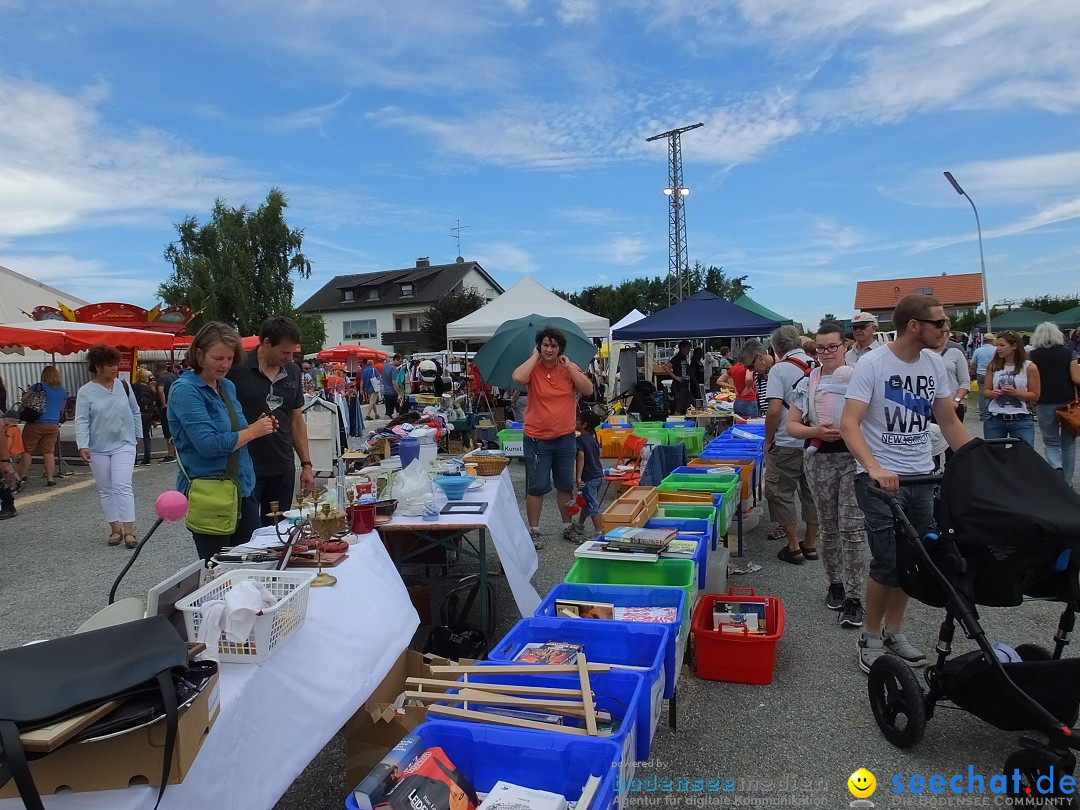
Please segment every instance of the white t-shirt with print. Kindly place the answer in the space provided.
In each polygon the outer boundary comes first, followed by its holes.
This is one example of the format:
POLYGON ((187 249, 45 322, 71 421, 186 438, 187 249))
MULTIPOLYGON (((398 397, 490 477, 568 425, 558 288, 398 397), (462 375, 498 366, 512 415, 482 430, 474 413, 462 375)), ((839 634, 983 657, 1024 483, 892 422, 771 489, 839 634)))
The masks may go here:
MULTIPOLYGON (((904 363, 886 346, 861 358, 856 366, 847 390, 847 398, 866 403, 868 407, 860 428, 871 452, 883 468, 900 475, 925 474, 933 470, 932 450, 928 430, 934 401, 951 397, 945 365, 940 355, 924 349, 914 363, 904 363)), ((866 471, 859 464, 858 472, 866 471)))

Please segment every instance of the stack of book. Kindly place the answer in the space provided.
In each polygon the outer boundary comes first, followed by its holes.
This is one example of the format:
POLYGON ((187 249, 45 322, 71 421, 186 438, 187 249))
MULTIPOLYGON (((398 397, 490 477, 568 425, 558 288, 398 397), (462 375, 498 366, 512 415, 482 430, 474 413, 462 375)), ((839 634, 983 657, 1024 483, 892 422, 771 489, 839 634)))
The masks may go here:
MULTIPOLYGON (((645 562, 656 562, 668 548, 672 542, 687 542, 675 541, 676 533, 674 529, 660 529, 629 527, 616 527, 607 531, 601 538, 581 544, 575 551, 575 556, 605 559, 617 558, 645 562)), ((686 556, 686 548, 681 548, 673 556, 686 556)), ((696 548, 696 543, 695 548, 690 550, 690 557, 696 548)))
POLYGON ((660 623, 674 623, 677 618, 677 608, 669 606, 658 607, 646 606, 616 606, 610 603, 581 600, 557 599, 555 604, 556 615, 562 618, 582 618, 660 623))
POLYGON ((744 634, 762 635, 767 634, 768 630, 766 618, 766 600, 749 597, 744 599, 715 602, 713 606, 713 630, 718 632, 744 634))

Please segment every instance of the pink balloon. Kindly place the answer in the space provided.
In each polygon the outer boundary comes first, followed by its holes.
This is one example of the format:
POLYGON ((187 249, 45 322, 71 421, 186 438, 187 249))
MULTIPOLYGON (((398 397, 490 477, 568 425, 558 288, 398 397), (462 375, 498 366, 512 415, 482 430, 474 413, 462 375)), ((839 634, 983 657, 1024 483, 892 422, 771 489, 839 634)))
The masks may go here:
POLYGON ((155 507, 157 515, 164 520, 170 522, 177 522, 184 518, 188 510, 188 500, 184 494, 176 490, 164 491, 156 500, 155 507))

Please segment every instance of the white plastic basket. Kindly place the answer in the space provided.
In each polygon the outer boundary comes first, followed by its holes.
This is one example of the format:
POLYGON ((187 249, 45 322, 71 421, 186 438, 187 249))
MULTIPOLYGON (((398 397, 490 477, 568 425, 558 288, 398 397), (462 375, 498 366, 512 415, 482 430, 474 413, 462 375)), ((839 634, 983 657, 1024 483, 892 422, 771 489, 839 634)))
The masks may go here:
POLYGON ((202 619, 200 608, 203 603, 221 599, 239 581, 252 580, 266 588, 279 600, 274 606, 267 608, 258 616, 247 641, 239 643, 228 641, 222 632, 218 640, 220 662, 249 663, 260 663, 268 659, 275 650, 304 625, 306 616, 309 588, 316 575, 312 572, 277 571, 240 569, 227 572, 176 603, 175 607, 183 612, 189 641, 197 639, 202 619))

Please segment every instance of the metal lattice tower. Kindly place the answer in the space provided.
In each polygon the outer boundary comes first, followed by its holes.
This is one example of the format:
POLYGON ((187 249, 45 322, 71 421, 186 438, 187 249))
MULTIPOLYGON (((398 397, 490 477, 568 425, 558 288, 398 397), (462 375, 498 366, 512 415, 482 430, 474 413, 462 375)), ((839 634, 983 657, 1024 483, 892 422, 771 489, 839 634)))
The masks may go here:
POLYGON ((683 175, 681 145, 681 134, 703 126, 703 122, 671 130, 645 139, 649 142, 664 138, 668 138, 669 176, 669 185, 664 190, 665 195, 669 197, 669 270, 668 283, 669 303, 676 303, 689 297, 694 291, 690 289, 686 228, 683 198, 689 194, 689 189, 683 185, 683 175))

